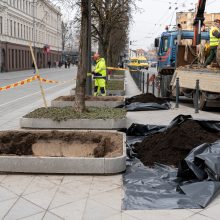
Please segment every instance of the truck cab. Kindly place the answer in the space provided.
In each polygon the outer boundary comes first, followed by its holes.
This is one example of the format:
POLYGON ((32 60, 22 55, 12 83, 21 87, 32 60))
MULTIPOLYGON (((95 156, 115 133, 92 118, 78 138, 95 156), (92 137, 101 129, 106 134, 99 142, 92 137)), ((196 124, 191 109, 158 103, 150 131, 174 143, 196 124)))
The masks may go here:
MULTIPOLYGON (((180 31, 171 31, 163 32, 159 38, 155 39, 155 45, 157 49, 158 60, 157 69, 159 74, 166 75, 172 75, 174 72, 178 64, 177 61, 177 53, 178 53, 177 49, 178 49, 177 45, 182 45, 186 46, 187 45, 191 46, 193 41, 194 33, 193 31, 189 31, 184 30, 180 31)), ((201 39, 205 41, 209 41, 209 33, 207 32, 202 32, 201 35, 201 39)))
MULTIPOLYGON (((196 60, 195 56, 196 52, 196 47, 193 45, 194 31, 182 30, 180 31, 171 31, 163 32, 160 37, 155 39, 155 47, 157 48, 158 62, 157 66, 158 78, 160 81, 160 95, 163 97, 167 97, 171 95, 170 84, 176 69, 181 66, 191 65, 194 59, 196 60)), ((201 44, 205 45, 205 43, 209 41, 209 32, 201 32, 201 44)))

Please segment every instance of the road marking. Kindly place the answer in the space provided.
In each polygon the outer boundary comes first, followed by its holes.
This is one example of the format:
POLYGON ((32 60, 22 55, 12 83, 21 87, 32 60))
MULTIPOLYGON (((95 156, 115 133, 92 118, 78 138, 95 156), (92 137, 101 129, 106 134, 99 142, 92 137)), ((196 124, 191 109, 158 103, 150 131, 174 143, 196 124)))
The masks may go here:
MULTIPOLYGON (((38 92, 32 93, 32 94, 21 97, 11 101, 3 104, 1 105, 0 106, 0 107, 10 104, 14 102, 16 102, 23 99, 30 97, 37 94, 42 93, 40 91, 38 92)), ((49 88, 45 89, 45 91, 49 90, 56 87, 66 84, 66 82, 64 82, 64 83, 53 86, 52 86, 49 88)))

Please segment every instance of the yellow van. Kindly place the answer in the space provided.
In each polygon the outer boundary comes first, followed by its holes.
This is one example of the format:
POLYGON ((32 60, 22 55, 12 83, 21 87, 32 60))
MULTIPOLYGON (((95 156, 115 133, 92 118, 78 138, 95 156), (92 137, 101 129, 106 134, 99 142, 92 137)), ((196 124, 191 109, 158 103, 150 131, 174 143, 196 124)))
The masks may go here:
POLYGON ((146 69, 147 71, 149 67, 149 63, 148 63, 146 58, 143 56, 142 57, 138 57, 139 68, 142 69, 146 69))
POLYGON ((128 67, 132 69, 138 69, 139 65, 138 58, 136 57, 132 57, 134 58, 130 58, 130 62, 128 63, 128 67))
POLYGON ((144 57, 132 57, 134 58, 130 58, 130 62, 128 63, 128 67, 132 69, 147 69, 148 71, 149 65, 146 58, 144 57))

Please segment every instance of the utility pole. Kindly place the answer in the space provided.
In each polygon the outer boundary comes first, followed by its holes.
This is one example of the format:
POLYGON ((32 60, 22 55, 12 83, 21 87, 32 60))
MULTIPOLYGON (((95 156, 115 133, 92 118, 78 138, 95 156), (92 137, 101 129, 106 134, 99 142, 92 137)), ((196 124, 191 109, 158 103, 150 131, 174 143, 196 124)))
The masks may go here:
POLYGON ((88 35, 87 38, 88 42, 87 43, 88 47, 87 48, 87 70, 86 87, 86 95, 92 95, 92 84, 91 67, 91 56, 92 58, 91 51, 91 0, 89 0, 87 1, 88 7, 88 13, 87 30, 88 35), (88 74, 89 73, 91 74, 88 74))

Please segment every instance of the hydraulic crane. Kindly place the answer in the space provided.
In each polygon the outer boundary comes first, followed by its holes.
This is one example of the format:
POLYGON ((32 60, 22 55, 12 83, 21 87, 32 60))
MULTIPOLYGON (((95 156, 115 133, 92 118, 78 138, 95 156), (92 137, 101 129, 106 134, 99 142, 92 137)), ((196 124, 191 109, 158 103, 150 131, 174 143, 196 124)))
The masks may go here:
POLYGON ((206 4, 206 0, 199 0, 197 6, 197 12, 196 10, 193 26, 194 24, 194 35, 193 44, 194 46, 200 44, 201 38, 201 28, 204 24, 204 19, 205 21, 204 14, 206 4))

